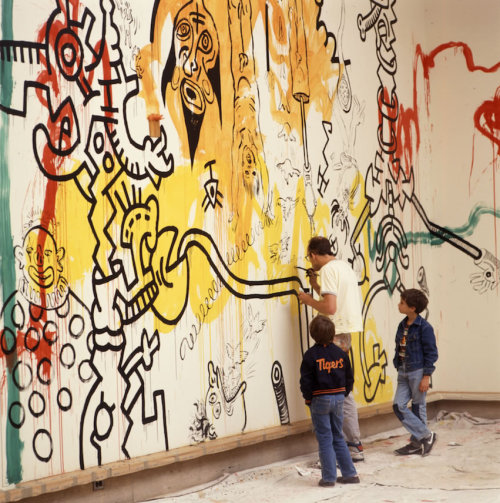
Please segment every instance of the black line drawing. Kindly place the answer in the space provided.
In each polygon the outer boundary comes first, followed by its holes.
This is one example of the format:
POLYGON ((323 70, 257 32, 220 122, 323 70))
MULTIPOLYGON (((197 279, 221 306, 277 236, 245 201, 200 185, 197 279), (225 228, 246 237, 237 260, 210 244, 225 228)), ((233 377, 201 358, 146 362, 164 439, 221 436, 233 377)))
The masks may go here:
POLYGON ((220 367, 216 366, 211 360, 208 364, 208 378, 209 386, 205 400, 205 407, 209 418, 212 417, 215 433, 217 430, 217 423, 227 421, 230 417, 236 422, 243 432, 246 428, 247 416, 245 398, 245 393, 247 386, 247 382, 243 381, 233 388, 230 383, 226 382, 224 374, 220 367))
POLYGON ((210 173, 210 178, 205 182, 204 187, 206 194, 202 202, 202 206, 205 212, 206 212, 209 206, 215 209, 217 205, 222 206, 220 199, 224 198, 222 194, 218 189, 218 185, 219 181, 213 175, 212 166, 217 161, 213 160, 205 163, 205 170, 208 166, 210 173))
POLYGON ((287 400, 282 367, 279 361, 275 361, 272 366, 271 373, 271 380, 275 395, 280 418, 280 422, 282 425, 290 423, 290 419, 287 400))
POLYGON ((254 56, 254 45, 252 31, 252 9, 250 0, 228 0, 229 29, 231 44, 231 71, 233 79, 234 101, 232 152, 232 208, 230 218, 238 224, 241 213, 248 216, 252 210, 252 198, 256 199, 264 217, 272 219, 269 180, 265 159, 259 119, 260 98, 257 83, 254 56))
POLYGON ((215 427, 207 416, 207 411, 205 401, 198 401, 192 405, 194 405, 196 409, 193 419, 189 428, 191 442, 198 443, 208 440, 213 440, 217 438, 217 434, 215 431, 215 427))
POLYGON ((337 52, 338 56, 334 58, 334 62, 337 62, 340 66, 341 73, 337 83, 337 97, 341 104, 343 110, 346 114, 350 111, 352 103, 352 92, 348 70, 348 66, 352 62, 348 59, 344 59, 343 54, 342 45, 345 21, 345 0, 342 0, 341 5, 340 23, 337 37, 336 39, 338 43, 338 48, 337 52))
MULTIPOLYGON (((165 128, 160 128, 160 138, 154 139, 147 134, 137 141, 129 126, 127 112, 139 92, 138 77, 135 73, 128 73, 120 47, 120 32, 114 21, 115 5, 113 1, 101 2, 99 10, 94 14, 87 8, 73 12, 73 4, 60 0, 41 30, 40 43, 2 41, 1 64, 10 63, 17 90, 11 104, 0 103, 2 112, 26 117, 29 95, 33 90, 47 113, 46 120, 37 123, 32 132, 33 154, 41 171, 48 179, 60 182, 74 181, 83 197, 91 206, 87 220, 96 240, 93 276, 94 300, 91 311, 83 316, 92 332, 82 341, 85 351, 75 351, 82 361, 72 362, 69 345, 62 358, 78 376, 78 381, 88 393, 83 402, 79 427, 80 468, 102 461, 102 441, 121 442, 122 451, 127 455, 127 438, 133 423, 130 406, 142 406, 143 427, 152 418, 160 423, 158 430, 164 436, 164 444, 168 449, 164 398, 160 390, 150 390, 145 386, 136 386, 137 367, 125 358, 134 352, 134 348, 126 347, 123 326, 132 324, 151 304, 158 291, 151 270, 151 251, 155 246, 158 207, 156 197, 141 198, 145 185, 157 191, 162 180, 173 173, 173 156, 167 152, 165 128), (124 381, 121 389, 130 388, 133 395, 117 398, 110 390, 108 369, 114 365, 118 371, 112 378, 124 381), (28 64, 38 65, 40 78, 26 81, 17 66, 28 64), (116 427, 119 413, 125 416, 128 426, 125 438, 118 441, 116 427), (103 207, 110 210, 104 223, 94 217, 103 207), (88 118, 88 129, 82 129, 76 108, 88 118), (104 419, 109 415, 109 431, 97 417, 104 419), (102 189, 102 175, 112 180, 102 189), (65 83, 60 93, 57 78, 65 83)), ((43 283, 48 307, 55 308, 67 290, 72 312, 79 313, 86 309, 66 285, 61 284, 51 293, 43 283)), ((33 339, 26 334, 28 352, 39 351, 43 343, 58 344, 53 333, 44 332, 33 339)), ((37 302, 37 293, 31 285, 37 283, 34 277, 20 284, 19 291, 31 302, 37 302)), ((49 374, 52 363, 46 359, 37 366, 37 377, 48 386, 53 386, 49 374)), ((81 323, 74 318, 69 330, 73 345, 79 337, 81 323)), ((38 322, 47 310, 27 308, 32 323, 38 322)), ((6 334, 2 339, 3 347, 11 343, 6 334)), ((148 363, 142 366, 141 372, 149 372, 148 363)), ((62 316, 61 309, 54 309, 56 316, 62 316)))
POLYGON ((291 57, 292 91, 293 98, 300 103, 300 109, 302 129, 302 138, 304 162, 303 165, 303 175, 305 183, 305 196, 303 202, 309 217, 312 231, 314 232, 314 222, 313 217, 317 206, 316 196, 313 189, 311 167, 309 159, 305 105, 310 100, 310 90, 308 77, 309 73, 307 59, 307 48, 305 30, 303 22, 303 11, 302 0, 291 0, 289 8, 290 21, 291 25, 290 45, 291 57))
POLYGON ((284 258, 288 255, 290 239, 290 236, 284 236, 280 241, 269 246, 270 256, 270 261, 280 263, 284 262, 284 258))
MULTIPOLYGON (((13 410, 9 418, 13 427, 23 430, 28 425, 18 417, 21 410, 25 419, 41 417, 45 414, 66 413, 73 408, 73 391, 83 395, 89 389, 85 382, 78 378, 78 367, 90 356, 87 347, 87 340, 93 331, 90 312, 68 285, 64 263, 66 252, 65 247, 59 247, 52 232, 42 226, 29 222, 22 243, 14 247, 14 253, 20 273, 18 280, 18 289, 11 294, 3 306, 0 315, 5 324, 15 326, 20 336, 17 345, 13 337, 12 351, 17 350, 17 361, 13 370, 13 382, 20 391, 19 398, 20 408, 13 410), (59 366, 55 380, 55 366, 59 366)), ((33 457, 47 463, 52 457, 51 439, 55 431, 38 433, 32 438, 33 457)), ((72 418, 65 414, 65 426, 78 431, 81 418, 76 409, 72 418)), ((74 445, 65 444, 59 448, 66 452, 74 452, 74 445)), ((9 349, 10 340, 2 343, 2 350, 9 349)), ((4 328, 3 339, 9 335, 4 328)))
MULTIPOLYGON (((382 273, 382 280, 371 280, 370 287, 364 301, 363 312, 365 320, 370 306, 376 296, 381 292, 388 291, 391 295, 405 288, 401 279, 401 270, 409 268, 409 258, 406 251, 408 244, 403 225, 394 214, 397 206, 403 211, 407 203, 412 205, 430 234, 438 237, 474 259, 474 263, 483 270, 477 277, 481 285, 484 279, 489 288, 493 274, 488 278, 487 271, 498 270, 498 260, 489 252, 481 249, 445 228, 431 221, 415 193, 415 183, 413 166, 401 166, 400 160, 396 155, 398 141, 396 127, 399 116, 399 102, 396 90, 397 59, 394 49, 396 38, 394 27, 397 20, 394 10, 395 0, 380 2, 372 0, 369 12, 365 15, 358 14, 358 28, 361 40, 365 41, 370 30, 374 31, 376 38, 376 48, 379 65, 377 73, 380 83, 378 93, 379 123, 377 132, 379 147, 375 155, 375 162, 369 166, 366 176, 365 185, 366 203, 352 232, 350 240, 353 258, 352 262, 357 270, 362 272, 360 279, 360 285, 369 279, 366 275, 366 261, 359 244, 356 244, 368 220, 373 218, 379 211, 381 203, 385 204, 386 214, 380 217, 380 222, 376 231, 376 270, 382 273)), ((385 382, 385 366, 388 360, 384 351, 374 347, 373 358, 369 357, 364 346, 364 338, 360 336, 360 355, 365 383, 364 388, 365 399, 369 402, 373 400, 379 383, 385 382)))

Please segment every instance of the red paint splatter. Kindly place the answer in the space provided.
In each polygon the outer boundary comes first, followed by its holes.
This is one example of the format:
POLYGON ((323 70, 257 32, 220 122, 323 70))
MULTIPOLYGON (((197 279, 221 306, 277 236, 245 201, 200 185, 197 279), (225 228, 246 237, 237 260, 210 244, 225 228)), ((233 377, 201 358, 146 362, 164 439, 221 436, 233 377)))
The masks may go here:
MULTIPOLYGON (((414 143, 417 152, 420 144, 420 126, 419 128, 417 85, 417 71, 420 64, 425 81, 425 99, 427 111, 429 111, 430 89, 430 71, 435 65, 437 56, 449 50, 456 52, 461 51, 464 58, 469 72, 493 73, 500 69, 500 61, 490 67, 481 66, 475 63, 472 51, 467 44, 460 42, 450 42, 438 46, 428 54, 424 53, 420 44, 417 45, 413 67, 413 107, 405 109, 401 104, 397 130, 398 145, 396 156, 404 161, 403 165, 407 176, 414 161, 414 143)), ((483 117, 483 125, 487 123, 488 127, 493 126, 497 132, 500 125, 500 97, 496 96, 494 102, 485 102, 476 113, 478 119, 483 117)), ((494 141, 499 143, 500 137, 496 136, 494 141)), ((489 134, 493 134, 490 129, 489 134)))
MULTIPOLYGON (((32 367, 36 369, 44 358, 52 362, 52 348, 50 342, 57 333, 49 330, 45 330, 45 337, 41 336, 44 334, 44 323, 46 320, 46 311, 42 309, 40 318, 36 320, 30 317, 25 330, 17 330, 16 337, 15 351, 6 354, 3 347, 0 347, 0 357, 5 359, 7 367, 12 371, 16 362, 21 360, 24 354, 35 359, 35 363, 32 367), (34 337, 36 332, 39 337, 34 337)), ((50 379, 50 366, 41 366, 40 368, 44 378, 50 379)), ((5 328, 0 331, 0 338, 3 340, 5 328)))
POLYGON ((500 151, 500 87, 498 87, 494 97, 492 100, 487 100, 479 106, 474 115, 474 125, 485 137, 489 139, 499 147, 499 153, 500 151))

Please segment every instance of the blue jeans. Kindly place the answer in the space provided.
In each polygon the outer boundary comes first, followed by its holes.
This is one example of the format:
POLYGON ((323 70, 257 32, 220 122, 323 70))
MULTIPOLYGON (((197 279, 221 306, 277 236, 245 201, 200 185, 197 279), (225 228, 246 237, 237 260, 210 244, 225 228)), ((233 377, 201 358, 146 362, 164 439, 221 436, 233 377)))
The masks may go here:
POLYGON ((423 376, 423 369, 408 372, 403 368, 398 369, 397 388, 393 404, 393 410, 403 425, 412 435, 412 440, 420 441, 431 433, 427 426, 426 397, 426 392, 419 391, 419 386, 423 376), (408 408, 408 402, 412 402, 411 409, 408 408))
POLYGON ((336 395, 326 395, 312 398, 311 407, 311 417, 319 447, 319 456, 321 464, 322 480, 329 482, 335 482, 337 478, 337 461, 343 477, 351 477, 357 475, 348 447, 342 433, 344 395, 338 394, 336 395))

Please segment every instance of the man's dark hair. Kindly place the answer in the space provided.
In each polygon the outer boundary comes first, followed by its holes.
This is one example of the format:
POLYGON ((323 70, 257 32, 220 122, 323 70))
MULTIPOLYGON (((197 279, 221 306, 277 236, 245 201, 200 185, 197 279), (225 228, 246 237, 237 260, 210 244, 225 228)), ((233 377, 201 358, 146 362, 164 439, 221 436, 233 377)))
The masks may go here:
POLYGON ((313 253, 319 255, 334 255, 331 248, 331 243, 327 238, 319 236, 314 236, 316 237, 311 238, 308 245, 308 253, 313 253))
POLYGON ((318 315, 310 322, 310 334, 317 344, 328 344, 332 342, 335 335, 335 328, 334 323, 327 317, 322 315, 318 315))
POLYGON ((426 308, 428 304, 428 300, 425 294, 421 290, 415 289, 406 289, 401 294, 401 299, 404 300, 409 307, 414 307, 417 314, 419 314, 426 308))

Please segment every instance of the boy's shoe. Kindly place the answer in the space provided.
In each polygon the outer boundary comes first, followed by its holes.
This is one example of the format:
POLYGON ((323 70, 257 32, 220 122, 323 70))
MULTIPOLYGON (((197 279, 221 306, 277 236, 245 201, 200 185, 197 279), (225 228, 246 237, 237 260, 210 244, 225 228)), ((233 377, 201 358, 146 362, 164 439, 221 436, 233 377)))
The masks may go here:
POLYGON ((410 443, 401 448, 395 450, 394 453, 397 455, 408 455, 419 454, 419 455, 423 454, 423 446, 421 443, 415 444, 417 443, 410 442, 410 443))
POLYGON ((351 455, 352 461, 355 462, 364 461, 364 453, 362 444, 359 442, 357 443, 347 442, 348 447, 351 455))
POLYGON ((360 483, 360 481, 359 476, 343 477, 341 476, 337 478, 337 482, 343 484, 355 484, 360 483))
POLYGON ((319 486, 326 487, 331 487, 335 486, 335 482, 333 481, 325 481, 322 479, 321 479, 318 484, 319 486))
POLYGON ((433 446, 437 439, 437 435, 433 432, 431 432, 429 436, 425 438, 421 441, 422 445, 422 456, 426 456, 429 455, 433 447, 433 446))

